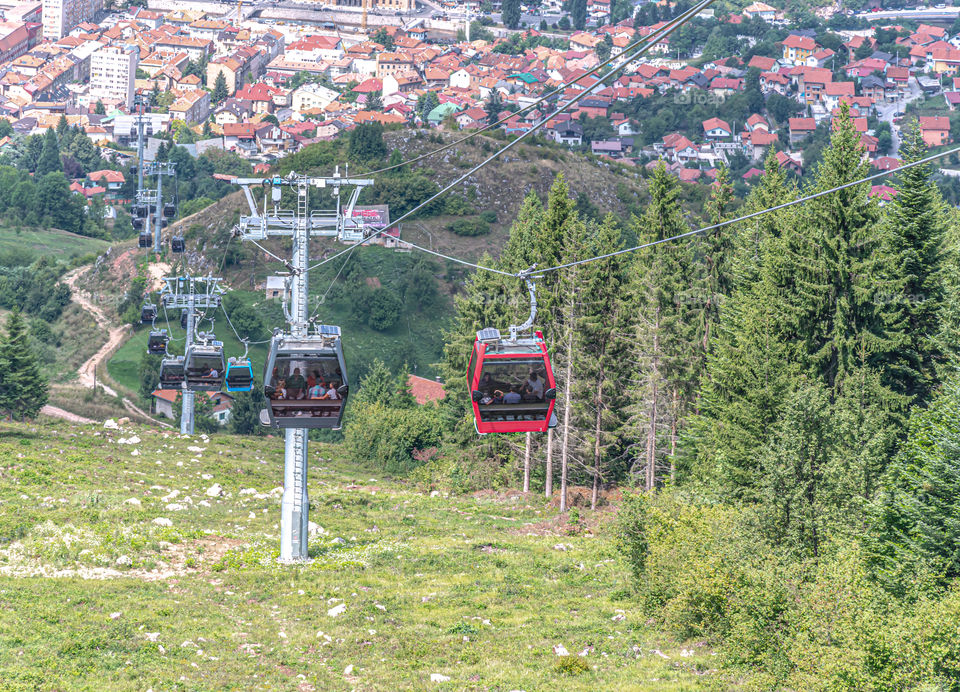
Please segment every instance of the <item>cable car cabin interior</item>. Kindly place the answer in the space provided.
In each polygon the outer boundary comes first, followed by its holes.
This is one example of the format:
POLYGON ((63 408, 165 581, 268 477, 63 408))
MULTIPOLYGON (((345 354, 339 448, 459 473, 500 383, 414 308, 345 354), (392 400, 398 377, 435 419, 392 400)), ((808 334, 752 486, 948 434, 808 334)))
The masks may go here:
POLYGON ((157 310, 155 305, 148 303, 142 306, 141 311, 141 323, 145 324, 152 323, 155 319, 157 314, 157 310))
POLYGON ((250 360, 246 358, 230 358, 227 363, 226 378, 226 387, 228 392, 243 392, 252 391, 253 385, 253 377, 252 366, 250 360))
POLYGON ((272 348, 264 379, 264 392, 268 402, 270 423, 275 428, 326 428, 339 429, 348 392, 346 373, 339 341, 327 339, 325 347, 318 343, 305 344, 303 340, 296 340, 296 344, 307 348, 285 348, 283 343, 272 348))
POLYGON ((222 346, 193 344, 188 349, 185 359, 185 378, 188 389, 192 391, 218 391, 222 388, 224 379, 224 364, 222 346))
POLYGON ((152 354, 162 354, 166 352, 167 334, 165 329, 153 330, 149 333, 147 348, 148 352, 152 354))
POLYGON ((164 358, 161 362, 159 380, 161 389, 169 389, 180 388, 185 378, 184 362, 182 357, 177 357, 173 358, 164 358))
POLYGON ((476 342, 468 370, 468 380, 478 433, 533 432, 545 432, 549 427, 553 413, 556 386, 545 344, 538 331, 536 339, 522 339, 515 342, 504 341, 493 343, 476 342))
POLYGON ((173 236, 171 239, 171 251, 174 253, 183 253, 185 249, 185 239, 181 236, 173 236))

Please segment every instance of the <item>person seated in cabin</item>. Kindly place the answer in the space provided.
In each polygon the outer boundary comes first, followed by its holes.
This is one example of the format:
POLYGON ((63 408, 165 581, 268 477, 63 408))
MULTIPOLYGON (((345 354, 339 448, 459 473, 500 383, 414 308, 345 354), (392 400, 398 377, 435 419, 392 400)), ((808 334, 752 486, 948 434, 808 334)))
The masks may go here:
POLYGON ((498 389, 493 392, 492 401, 491 403, 496 404, 500 404, 504 403, 504 392, 498 389))
POLYGON ((315 380, 313 385, 310 386, 308 392, 308 399, 321 399, 326 392, 326 388, 323 383, 315 380))
POLYGON ((544 394, 544 380, 534 371, 530 371, 528 378, 524 384, 521 394, 524 401, 542 401, 544 394))
POLYGON ((478 391, 484 392, 486 394, 491 395, 495 385, 493 378, 490 372, 486 372, 482 374, 478 387, 478 391))
POLYGON ((274 391, 272 394, 272 399, 285 399, 287 394, 286 383, 285 379, 277 379, 274 391))
POLYGON ((338 400, 341 398, 337 390, 337 382, 331 380, 326 391, 320 398, 322 400, 338 400))
POLYGON ((215 368, 207 367, 203 372, 201 377, 209 379, 213 379, 218 377, 218 372, 215 368))
POLYGON ((503 395, 503 404, 520 404, 522 399, 518 385, 512 385, 509 392, 503 395))
POLYGON ((316 371, 312 372, 308 372, 306 380, 308 390, 315 386, 316 382, 316 371))
POLYGON ((294 368, 293 374, 287 381, 287 387, 290 398, 295 399, 303 398, 307 387, 306 381, 302 376, 299 368, 294 368))

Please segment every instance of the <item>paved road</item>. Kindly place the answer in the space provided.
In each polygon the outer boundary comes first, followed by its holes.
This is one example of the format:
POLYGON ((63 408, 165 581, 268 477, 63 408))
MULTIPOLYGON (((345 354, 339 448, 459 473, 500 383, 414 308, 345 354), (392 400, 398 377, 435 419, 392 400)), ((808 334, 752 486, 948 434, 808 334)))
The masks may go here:
POLYGON ((889 156, 897 157, 901 143, 900 126, 893 122, 897 112, 901 112, 905 111, 906 104, 921 98, 923 95, 921 90, 915 79, 912 78, 908 80, 908 93, 904 99, 893 103, 878 105, 877 108, 878 120, 887 122, 891 125, 892 145, 889 156))

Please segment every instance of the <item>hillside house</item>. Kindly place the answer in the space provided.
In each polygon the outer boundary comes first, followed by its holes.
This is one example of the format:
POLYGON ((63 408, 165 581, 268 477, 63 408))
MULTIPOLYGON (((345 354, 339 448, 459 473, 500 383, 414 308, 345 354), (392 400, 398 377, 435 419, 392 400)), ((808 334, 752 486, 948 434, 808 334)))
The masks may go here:
POLYGON ((712 140, 729 139, 732 134, 732 129, 728 123, 718 118, 711 118, 701 123, 704 130, 705 137, 712 140))
POLYGON ((950 123, 948 117, 938 116, 931 116, 927 117, 919 117, 918 119, 923 139, 927 147, 934 147, 943 145, 949 143, 950 139, 950 123))
POLYGON ((783 53, 782 57, 784 61, 794 65, 800 65, 805 64, 806 60, 818 49, 814 39, 806 36, 790 35, 783 41, 782 46, 783 53))
POLYGON ((797 118, 790 118, 788 122, 789 126, 789 142, 791 146, 797 145, 816 130, 816 121, 812 118, 795 117, 797 118))
MULTIPOLYGON (((175 419, 175 403, 180 395, 180 390, 159 389, 152 392, 153 413, 172 419, 175 419)), ((233 404, 233 396, 226 392, 219 391, 215 392, 203 392, 199 394, 208 396, 214 406, 210 416, 220 425, 225 425, 229 420, 233 404)))

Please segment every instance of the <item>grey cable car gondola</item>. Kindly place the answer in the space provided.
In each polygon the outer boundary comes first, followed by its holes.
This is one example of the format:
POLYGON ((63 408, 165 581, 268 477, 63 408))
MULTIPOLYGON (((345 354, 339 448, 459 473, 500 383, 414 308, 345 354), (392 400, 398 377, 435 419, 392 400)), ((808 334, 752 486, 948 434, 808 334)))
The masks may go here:
POLYGON ((264 373, 264 391, 268 406, 261 414, 261 422, 275 428, 317 428, 340 429, 349 388, 340 335, 340 327, 321 325, 316 334, 301 336, 280 333, 272 339, 264 373))
POLYGON ((131 216, 138 218, 146 218, 149 214, 149 209, 148 205, 144 204, 135 204, 131 206, 131 216))
POLYGON ((162 329, 158 330, 151 330, 148 337, 147 350, 149 354, 164 354, 166 351, 166 346, 168 338, 166 329, 162 329))
POLYGON ((151 303, 146 303, 142 305, 141 314, 141 323, 146 324, 153 323, 157 315, 157 309, 155 305, 151 303))
POLYGON ((185 377, 184 359, 183 356, 163 358, 161 362, 159 381, 159 385, 161 389, 180 389, 185 377))
POLYGON ((135 216, 131 218, 131 223, 134 229, 139 231, 143 229, 144 225, 143 219, 135 216))
POLYGON ((171 237, 171 251, 174 253, 183 253, 185 250, 185 240, 183 236, 175 235, 171 237))
POLYGON ((225 366, 222 343, 217 341, 207 343, 198 343, 188 346, 185 357, 185 380, 188 391, 219 391, 223 386, 225 366))
POLYGON ((138 238, 138 243, 140 248, 150 248, 153 243, 153 235, 148 232, 140 232, 138 238))
POLYGON ((169 219, 176 216, 176 206, 173 202, 169 202, 164 204, 163 209, 163 216, 169 219))

